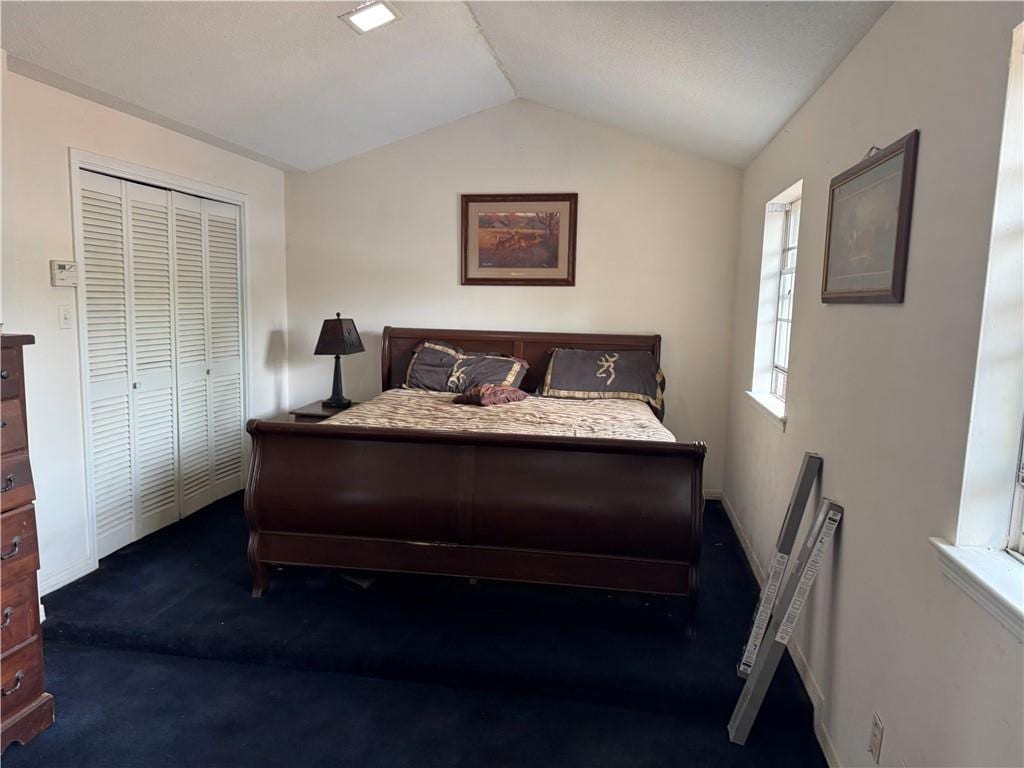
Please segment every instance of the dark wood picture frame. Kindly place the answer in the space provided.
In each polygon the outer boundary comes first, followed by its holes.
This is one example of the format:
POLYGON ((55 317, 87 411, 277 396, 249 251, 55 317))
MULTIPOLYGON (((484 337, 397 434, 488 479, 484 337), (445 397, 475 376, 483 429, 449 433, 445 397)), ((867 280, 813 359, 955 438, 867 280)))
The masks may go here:
POLYGON ((821 299, 823 303, 902 303, 904 299, 919 137, 919 130, 914 130, 833 178, 830 183, 821 299), (833 234, 833 207, 836 190, 900 154, 903 155, 893 258, 891 283, 887 288, 867 290, 838 290, 829 286, 830 247, 833 234))
POLYGON ((578 193, 544 193, 540 194, 461 194, 461 285, 546 286, 575 286, 575 276, 578 193), (559 254, 559 258, 565 257, 566 267, 564 276, 554 277, 530 276, 514 277, 506 276, 484 277, 473 275, 470 266, 470 207, 474 203, 552 203, 550 202, 567 203, 569 210, 567 230, 568 241, 565 253, 559 254))

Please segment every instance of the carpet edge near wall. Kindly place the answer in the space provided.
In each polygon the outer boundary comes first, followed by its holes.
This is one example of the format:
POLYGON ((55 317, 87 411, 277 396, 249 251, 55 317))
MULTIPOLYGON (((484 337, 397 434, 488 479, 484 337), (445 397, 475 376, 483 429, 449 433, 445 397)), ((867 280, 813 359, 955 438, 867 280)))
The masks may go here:
MULTIPOLYGON (((787 649, 813 707, 813 730, 828 764, 832 768, 845 768, 832 741, 823 717, 824 711, 825 697, 814 677, 813 672, 799 644, 794 637, 787 649)), ((726 493, 722 490, 705 492, 705 498, 720 501, 733 528, 759 587, 763 589, 765 581, 765 573, 763 567, 757 559, 747 533, 740 522, 726 493)))

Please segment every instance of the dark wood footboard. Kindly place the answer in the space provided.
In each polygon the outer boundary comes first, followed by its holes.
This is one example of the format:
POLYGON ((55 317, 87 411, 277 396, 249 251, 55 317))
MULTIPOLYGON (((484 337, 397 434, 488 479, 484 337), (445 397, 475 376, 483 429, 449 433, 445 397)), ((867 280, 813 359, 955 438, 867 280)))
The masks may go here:
POLYGON ((398 430, 252 420, 246 425, 254 443, 245 504, 250 533, 248 553, 255 597, 268 588, 267 563, 296 564, 476 577, 688 596, 692 610, 696 603, 703 503, 702 466, 707 447, 702 443, 674 443, 398 430))

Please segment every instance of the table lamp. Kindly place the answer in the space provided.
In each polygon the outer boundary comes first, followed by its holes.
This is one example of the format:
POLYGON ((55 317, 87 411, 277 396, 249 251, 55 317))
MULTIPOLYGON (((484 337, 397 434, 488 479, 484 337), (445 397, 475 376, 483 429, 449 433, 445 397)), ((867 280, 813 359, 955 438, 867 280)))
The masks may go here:
POLYGON ((353 320, 341 317, 340 313, 336 313, 336 317, 324 320, 314 354, 319 355, 335 355, 333 387, 331 397, 322 401, 323 407, 345 409, 351 405, 351 401, 344 397, 343 392, 340 356, 363 352, 364 348, 360 336, 353 320))

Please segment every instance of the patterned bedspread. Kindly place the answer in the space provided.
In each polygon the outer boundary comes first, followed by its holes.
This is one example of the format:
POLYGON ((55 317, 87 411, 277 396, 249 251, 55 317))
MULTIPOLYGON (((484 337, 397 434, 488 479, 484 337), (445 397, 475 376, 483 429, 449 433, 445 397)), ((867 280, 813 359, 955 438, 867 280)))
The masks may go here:
POLYGON ((327 419, 322 423, 349 426, 498 433, 675 442, 675 436, 658 421, 647 404, 638 401, 613 399, 576 400, 531 396, 524 401, 487 407, 452 404, 456 394, 404 389, 393 389, 327 419))

